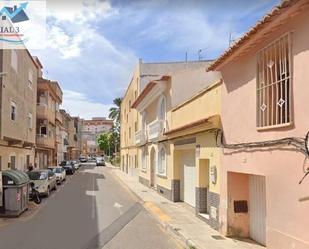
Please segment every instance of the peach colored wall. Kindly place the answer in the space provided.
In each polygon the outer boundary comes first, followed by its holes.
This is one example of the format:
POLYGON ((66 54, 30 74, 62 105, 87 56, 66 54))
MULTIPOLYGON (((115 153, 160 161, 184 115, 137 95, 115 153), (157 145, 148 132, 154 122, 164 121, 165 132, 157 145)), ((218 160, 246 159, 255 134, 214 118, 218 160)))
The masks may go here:
POLYGON ((231 172, 227 174, 228 181, 227 179, 228 195, 228 235, 231 235, 239 237, 249 237, 249 217, 248 213, 234 213, 234 200, 249 200, 249 178, 247 174, 230 173, 231 172))
MULTIPOLYGON (((291 147, 278 149, 261 149, 253 151, 242 151, 235 154, 224 148, 222 155, 222 182, 220 216, 223 233, 227 228, 227 172, 239 172, 266 176, 266 206, 267 218, 266 223, 267 239, 266 246, 271 249, 309 248, 309 234, 308 230, 309 224, 309 177, 301 185, 297 184, 304 174, 303 169, 305 156, 291 147)), ((285 128, 261 131, 257 131, 256 126, 256 50, 236 62, 228 64, 221 70, 224 82, 222 89, 222 122, 226 143, 238 143, 271 140, 286 137, 304 137, 309 129, 309 115, 308 102, 309 86, 308 82, 309 54, 309 32, 308 28, 309 18, 309 11, 305 10, 302 14, 295 17, 286 24, 281 26, 280 31, 272 32, 272 34, 258 49, 266 46, 270 42, 289 31, 293 31, 292 36, 293 71, 293 98, 294 126, 285 128)))

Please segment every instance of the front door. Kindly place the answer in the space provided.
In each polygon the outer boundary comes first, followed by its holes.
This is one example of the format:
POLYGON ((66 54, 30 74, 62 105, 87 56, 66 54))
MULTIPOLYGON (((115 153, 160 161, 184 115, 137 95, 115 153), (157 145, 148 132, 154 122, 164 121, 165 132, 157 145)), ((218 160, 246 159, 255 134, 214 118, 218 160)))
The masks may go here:
POLYGON ((265 246, 266 244, 266 193, 265 178, 264 176, 250 175, 249 180, 249 194, 250 198, 249 202, 250 220, 250 237, 257 242, 265 246))
POLYGON ((195 155, 195 154, 194 150, 185 150, 182 152, 181 179, 180 189, 181 191, 181 200, 194 207, 195 207, 195 198, 196 178, 195 155))
POLYGON ((155 150, 156 149, 152 148, 150 154, 150 165, 151 175, 150 177, 151 186, 154 187, 156 186, 156 165, 155 150))

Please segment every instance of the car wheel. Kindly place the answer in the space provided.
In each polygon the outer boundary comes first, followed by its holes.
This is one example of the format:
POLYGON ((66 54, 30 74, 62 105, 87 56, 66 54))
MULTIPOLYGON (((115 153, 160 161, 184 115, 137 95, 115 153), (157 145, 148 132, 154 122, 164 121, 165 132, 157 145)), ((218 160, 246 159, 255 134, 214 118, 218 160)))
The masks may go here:
POLYGON ((55 183, 54 189, 56 192, 57 188, 57 183, 55 183))
POLYGON ((50 195, 50 187, 48 186, 46 196, 47 197, 51 196, 50 195))

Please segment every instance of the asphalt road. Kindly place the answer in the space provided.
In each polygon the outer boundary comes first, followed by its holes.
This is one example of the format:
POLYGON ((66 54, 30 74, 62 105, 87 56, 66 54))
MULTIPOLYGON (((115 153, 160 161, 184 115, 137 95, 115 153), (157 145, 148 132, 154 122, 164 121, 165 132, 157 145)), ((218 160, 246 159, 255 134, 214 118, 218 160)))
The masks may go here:
POLYGON ((95 167, 91 165, 84 165, 75 175, 71 177, 48 198, 44 200, 39 212, 34 215, 31 219, 23 220, 0 228, 0 249, 97 249, 101 248, 118 249, 159 249, 168 249, 181 248, 179 243, 162 230, 156 220, 152 218, 138 201, 135 196, 128 191, 111 173, 111 169, 104 167, 95 167))

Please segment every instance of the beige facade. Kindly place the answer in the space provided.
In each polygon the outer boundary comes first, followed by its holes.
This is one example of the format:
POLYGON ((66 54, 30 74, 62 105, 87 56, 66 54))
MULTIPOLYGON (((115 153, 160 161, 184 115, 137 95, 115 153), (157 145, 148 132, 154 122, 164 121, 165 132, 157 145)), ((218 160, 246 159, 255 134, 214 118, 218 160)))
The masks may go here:
MULTIPOLYGON (((130 83, 124 95, 121 107, 121 147, 120 151, 121 159, 121 166, 122 170, 133 176, 138 177, 138 172, 141 165, 139 163, 139 149, 136 143, 136 137, 141 129, 141 116, 136 110, 131 108, 131 105, 135 102, 137 98, 145 88, 150 81, 158 79, 164 75, 169 75, 179 71, 199 68, 204 71, 205 66, 209 64, 209 61, 178 62, 158 63, 146 63, 140 60, 134 72, 130 83)), ((188 89, 187 93, 193 95, 197 88, 193 87, 193 88, 188 89)), ((183 100, 184 96, 177 95, 180 97, 174 99, 180 102, 183 100)), ((215 75, 218 73, 211 73, 207 75, 215 75)))
POLYGON ((35 121, 36 113, 36 103, 37 73, 38 69, 36 63, 31 56, 28 50, 0 50, 0 66, 1 70, 0 83, 0 164, 0 170, 11 168, 14 169, 26 170, 29 165, 34 165, 34 155, 35 135, 36 125, 35 121))
POLYGON ((105 118, 106 117, 95 117, 90 120, 82 120, 81 127, 81 133, 82 131, 81 140, 82 140, 81 144, 82 150, 81 149, 82 154, 87 155, 96 155, 103 154, 103 153, 99 148, 97 141, 98 136, 101 134, 109 132, 113 127, 113 121, 105 118))
POLYGON ((220 149, 216 142, 217 131, 220 129, 221 77, 220 73, 206 73, 204 68, 197 66, 197 67, 177 71, 168 76, 163 76, 148 83, 132 106, 140 115, 139 129, 135 137, 135 142, 139 147, 139 162, 140 166, 139 178, 140 182, 157 190, 160 194, 173 201, 183 201, 196 208, 196 213, 217 230, 219 226, 219 218, 218 214, 220 194, 220 149), (186 84, 195 85, 186 91, 186 84))
POLYGON ((61 126, 63 121, 59 111, 59 106, 62 102, 62 92, 58 82, 45 79, 40 77, 38 80, 37 95, 37 113, 36 142, 36 164, 38 168, 45 168, 49 166, 56 165, 58 161, 58 157, 57 152, 61 153, 58 148, 60 142, 60 132, 61 126))

